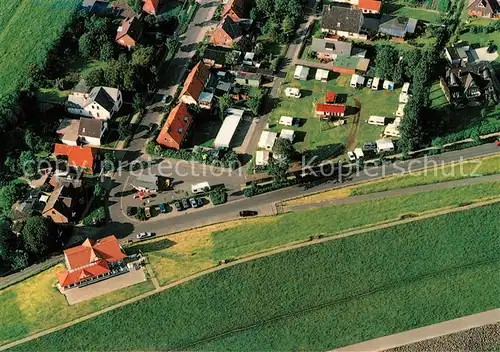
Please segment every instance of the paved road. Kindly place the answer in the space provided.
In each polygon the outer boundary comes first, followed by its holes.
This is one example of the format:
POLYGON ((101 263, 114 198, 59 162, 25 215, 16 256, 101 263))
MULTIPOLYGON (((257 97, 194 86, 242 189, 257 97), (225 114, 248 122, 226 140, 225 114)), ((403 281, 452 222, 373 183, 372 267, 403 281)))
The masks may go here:
POLYGON ((417 342, 455 333, 486 325, 493 324, 500 322, 500 309, 495 309, 451 320, 395 334, 336 349, 334 352, 346 352, 369 351, 381 351, 417 342))

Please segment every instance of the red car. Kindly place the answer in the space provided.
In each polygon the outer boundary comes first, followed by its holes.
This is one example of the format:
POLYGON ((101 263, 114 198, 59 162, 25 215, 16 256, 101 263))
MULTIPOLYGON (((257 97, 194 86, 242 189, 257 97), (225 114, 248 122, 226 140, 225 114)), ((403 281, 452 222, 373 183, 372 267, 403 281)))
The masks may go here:
POLYGON ((500 139, 497 139, 495 142, 496 146, 500 146, 500 139))

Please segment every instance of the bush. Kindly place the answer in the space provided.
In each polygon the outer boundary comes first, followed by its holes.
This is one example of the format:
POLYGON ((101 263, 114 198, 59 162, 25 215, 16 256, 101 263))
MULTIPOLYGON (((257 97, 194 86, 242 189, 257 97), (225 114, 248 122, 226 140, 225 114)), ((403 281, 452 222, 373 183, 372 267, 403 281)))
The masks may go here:
POLYGON ((484 135, 500 131, 500 123, 486 123, 476 127, 474 127, 456 132, 442 137, 436 138, 432 141, 432 145, 436 146, 445 144, 452 143, 470 138, 474 138, 476 140, 479 135, 484 135))
POLYGON ((224 188, 219 188, 212 190, 209 194, 211 201, 214 205, 216 205, 223 204, 227 202, 227 197, 228 197, 227 193, 224 188))
POLYGON ((106 219, 106 213, 105 208, 101 206, 93 211, 83 219, 83 224, 86 226, 98 226, 96 227, 103 225, 106 219))
POLYGON ((299 181, 295 180, 287 180, 287 181, 280 183, 271 183, 263 186, 259 186, 255 184, 253 184, 249 187, 244 189, 243 192, 246 197, 251 197, 283 188, 296 184, 299 181))
POLYGON ((146 215, 145 214, 145 209, 142 207, 138 207, 135 216, 137 220, 142 221, 146 221, 147 219, 146 215))

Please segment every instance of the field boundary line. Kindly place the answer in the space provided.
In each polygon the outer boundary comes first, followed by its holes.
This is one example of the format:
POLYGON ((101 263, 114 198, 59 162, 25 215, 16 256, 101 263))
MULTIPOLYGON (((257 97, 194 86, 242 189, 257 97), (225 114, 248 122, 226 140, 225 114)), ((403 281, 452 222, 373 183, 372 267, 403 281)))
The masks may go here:
POLYGON ((332 350, 332 352, 345 352, 368 351, 381 351, 406 345, 446 335, 500 322, 500 308, 483 312, 454 319, 398 333, 377 338, 332 350))
POLYGON ((221 265, 204 270, 168 284, 103 309, 78 318, 72 321, 39 332, 9 343, 0 346, 0 350, 4 350, 38 338, 63 329, 98 316, 110 311, 114 310, 139 301, 153 295, 183 284, 208 274, 212 273, 247 262, 296 249, 347 237, 409 223, 429 218, 468 210, 492 204, 500 203, 500 197, 496 199, 480 202, 461 207, 443 210, 424 215, 402 220, 398 220, 393 222, 355 230, 346 232, 331 236, 313 240, 284 246, 249 256, 221 265))

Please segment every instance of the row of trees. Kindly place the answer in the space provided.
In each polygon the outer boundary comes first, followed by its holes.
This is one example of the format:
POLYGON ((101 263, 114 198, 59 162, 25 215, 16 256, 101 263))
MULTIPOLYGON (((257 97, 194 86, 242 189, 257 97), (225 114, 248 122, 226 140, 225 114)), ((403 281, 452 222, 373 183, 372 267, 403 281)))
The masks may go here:
POLYGON ((257 0, 256 5, 252 10, 250 18, 257 19, 264 24, 261 29, 263 34, 273 40, 277 40, 287 42, 292 38, 295 28, 303 14, 300 0, 257 0))

